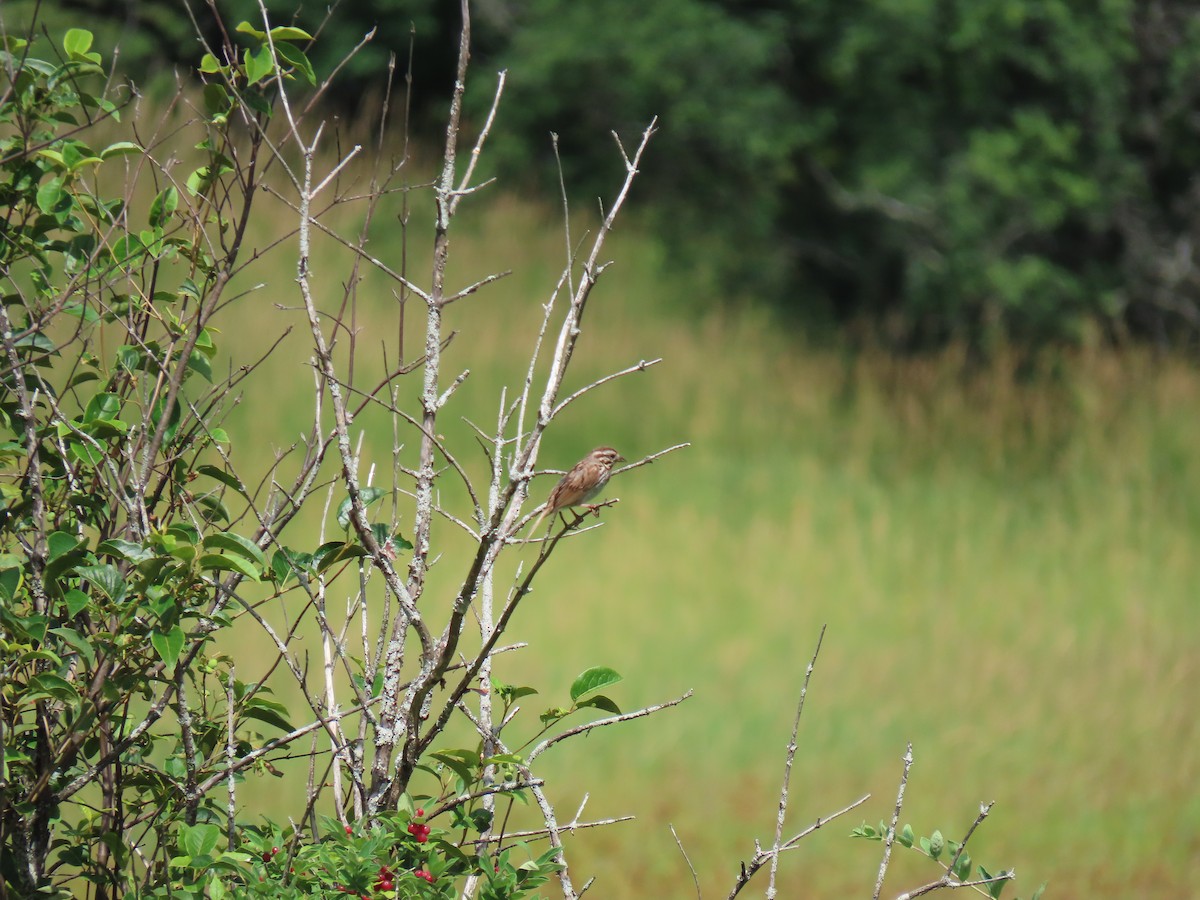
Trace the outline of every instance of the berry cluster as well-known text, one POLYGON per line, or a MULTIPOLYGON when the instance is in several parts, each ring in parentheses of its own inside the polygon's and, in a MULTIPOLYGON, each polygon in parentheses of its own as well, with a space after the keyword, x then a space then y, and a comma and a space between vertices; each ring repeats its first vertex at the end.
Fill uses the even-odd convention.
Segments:
POLYGON ((393 877, 393 873, 387 865, 381 865, 378 874, 374 887, 377 892, 392 891, 395 887, 393 877))
MULTIPOLYGON (((430 827, 426 824, 414 821, 409 823, 407 829, 410 834, 413 835, 418 843, 425 843, 428 839, 430 832, 430 827)), ((423 808, 418 807, 415 811, 416 817, 420 818, 424 816, 425 812, 423 808)))
POLYGON ((276 855, 280 852, 280 848, 276 846, 269 851, 262 853, 262 859, 263 863, 269 863, 273 858, 276 855))
POLYGON ((420 869, 414 870, 414 875, 419 878, 422 878, 430 884, 434 883, 436 879, 434 875, 428 871, 420 869))

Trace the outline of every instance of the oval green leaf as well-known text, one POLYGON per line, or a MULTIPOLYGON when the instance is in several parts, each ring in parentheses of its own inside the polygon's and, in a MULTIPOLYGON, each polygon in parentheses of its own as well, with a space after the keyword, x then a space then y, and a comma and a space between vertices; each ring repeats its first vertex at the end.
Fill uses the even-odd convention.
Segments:
POLYGON ((242 575, 254 581, 259 581, 259 573, 249 561, 240 556, 210 553, 201 555, 199 559, 200 568, 205 571, 231 571, 242 575))
MULTIPOLYGON (((360 489, 359 494, 365 508, 383 496, 387 493, 381 488, 368 486, 360 489)), ((339 505, 336 516, 339 526, 344 529, 349 529, 352 500, 348 497, 339 505)))
POLYGON ((267 560, 262 550, 250 540, 238 534, 231 532, 219 532, 207 535, 203 540, 202 545, 206 550, 226 551, 240 556, 257 566, 260 571, 265 570, 268 566, 267 560))
POLYGON ((175 625, 166 633, 156 631, 151 634, 150 639, 152 645, 169 672, 174 670, 184 643, 184 633, 180 625, 175 625))
POLYGON ((623 677, 610 667, 598 666, 587 669, 577 677, 571 687, 570 692, 571 699, 577 703, 582 698, 589 694, 597 692, 621 681, 623 677))

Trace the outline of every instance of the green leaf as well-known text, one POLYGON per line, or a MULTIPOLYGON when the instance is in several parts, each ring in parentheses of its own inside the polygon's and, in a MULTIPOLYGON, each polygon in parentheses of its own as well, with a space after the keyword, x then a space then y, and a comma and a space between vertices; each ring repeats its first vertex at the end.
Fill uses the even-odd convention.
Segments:
POLYGON ((495 755, 482 760, 481 765, 484 766, 497 764, 500 765, 518 765, 522 763, 523 759, 519 754, 511 753, 505 753, 495 755))
POLYGON ((54 531, 47 537, 47 561, 51 562, 56 560, 86 543, 84 540, 71 533, 59 531, 54 531))
POLYGON ((93 566, 76 566, 74 571, 87 580, 116 604, 125 599, 127 588, 125 582, 119 571, 114 566, 105 564, 93 566))
POLYGON ((465 785, 473 784, 475 768, 479 763, 479 754, 470 750, 448 750, 430 753, 430 756, 446 765, 460 778, 465 785))
POLYGON ((605 695, 596 695, 576 703, 576 708, 596 708, 619 715, 621 711, 618 705, 605 695))
MULTIPOLYGON (((171 404, 170 414, 163 439, 168 446, 174 439, 182 413, 181 408, 182 404, 178 400, 171 404)), ((156 429, 162 417, 163 410, 167 403, 168 398, 165 394, 156 401, 151 411, 151 419, 156 429)))
POLYGON ((260 571, 265 570, 268 566, 267 560, 262 550, 250 540, 241 535, 231 532, 219 532, 205 536, 201 545, 207 550, 228 551, 244 558, 255 565, 260 571))
POLYGON ((1040 900, 1047 886, 1047 882, 1043 882, 1034 893, 1031 898, 1031 900, 1040 900))
POLYGON ((587 669, 576 678, 570 689, 570 695, 572 700, 577 702, 586 695, 603 689, 622 681, 622 676, 613 669, 602 666, 598 666, 587 669))
POLYGON ((247 496, 245 488, 235 475, 215 466, 206 464, 200 466, 196 469, 197 473, 210 477, 233 489, 243 496, 247 496))
POLYGON ((0 596, 5 602, 10 603, 14 600, 23 582, 23 572, 21 568, 5 568, 0 574, 0 596))
POLYGON ((233 107, 233 98, 223 84, 216 83, 205 84, 203 91, 204 107, 209 116, 227 115, 233 107))
MULTIPOLYGON (((351 498, 347 497, 339 505, 336 516, 337 522, 342 529, 346 530, 350 529, 350 518, 352 506, 351 498)), ((359 496, 365 508, 385 495, 386 491, 377 487, 368 486, 360 489, 359 496)))
POLYGON ((199 532, 194 526, 184 522, 175 522, 167 528, 167 533, 177 538, 178 540, 193 544, 199 543, 201 539, 199 532))
POLYGON ((105 160, 115 157, 120 156, 139 154, 143 153, 144 149, 136 143, 128 141, 120 141, 109 145, 100 151, 100 159, 105 160))
POLYGON ((301 50, 286 43, 277 43, 275 47, 278 56, 300 73, 311 86, 316 84, 315 72, 309 59, 301 50))
POLYGON ((93 34, 88 30, 76 28, 71 28, 65 34, 63 40, 63 47, 68 55, 86 55, 91 46, 93 41, 93 34))
POLYGON ((929 855, 935 860, 939 858, 945 847, 945 841, 941 831, 936 829, 930 837, 928 851, 929 855))
POLYGON ((173 185, 166 188, 158 194, 152 203, 147 223, 154 228, 163 228, 178 206, 179 198, 177 190, 173 185))
POLYGON ((979 878, 985 880, 996 879, 986 886, 988 894, 995 900, 1001 895, 1008 882, 1006 878, 1008 874, 1008 870, 1002 870, 994 875, 982 865, 978 865, 979 878))
POLYGON ((199 71, 206 74, 215 74, 222 71, 222 67, 216 57, 209 53, 205 53, 202 57, 199 68, 199 71))
POLYGON ((63 162, 70 172, 74 173, 84 166, 97 164, 101 162, 101 158, 97 156, 84 144, 80 142, 71 142, 64 145, 62 153, 63 162))
POLYGON ((145 254, 146 249, 138 235, 131 232, 121 236, 113 244, 113 258, 121 265, 126 266, 145 254))
POLYGON ((194 826, 181 826, 181 843, 186 853, 193 858, 206 855, 214 849, 220 836, 220 830, 216 825, 208 824, 199 824, 194 826))
POLYGON ((89 605, 89 598, 81 591, 77 589, 72 589, 67 591, 63 598, 70 618, 73 618, 89 605))
POLYGON ((243 710, 244 717, 257 720, 286 732, 292 731, 294 727, 287 718, 288 710, 283 704, 256 695, 243 710))
POLYGON ((282 585, 290 577, 298 577, 300 573, 307 571, 312 561, 312 555, 299 552, 284 547, 275 551, 271 560, 271 570, 275 577, 275 581, 282 585))
POLYGON ((972 868, 972 863, 969 854, 964 851, 961 855, 955 867, 955 873, 960 880, 967 880, 970 876, 972 868))
POLYGON ((121 539, 110 539, 101 543, 97 548, 97 553, 116 557, 138 563, 142 562, 155 556, 152 551, 141 544, 121 539))
POLYGON ((85 660, 90 668, 95 665, 95 653, 90 641, 73 628, 59 627, 48 630, 50 634, 57 635, 70 647, 78 653, 81 658, 85 660))
POLYGON ((512 702, 525 696, 535 695, 539 692, 534 688, 526 686, 516 686, 504 683, 492 678, 491 683, 492 690, 504 700, 508 702, 512 702))
POLYGON ((130 372, 136 371, 142 366, 144 355, 140 349, 135 347, 126 345, 118 348, 116 352, 117 363, 120 367, 125 369, 130 372))
POLYGON ((99 419, 115 419, 121 409, 121 399, 118 395, 111 393, 100 393, 93 396, 89 401, 84 413, 83 419, 85 423, 95 421, 99 419))
POLYGON ((21 700, 26 704, 38 699, 51 698, 66 703, 73 709, 79 707, 80 699, 78 693, 73 685, 65 679, 52 673, 42 673, 31 678, 28 683, 26 691, 22 691, 21 700))
POLYGON ((318 548, 312 555, 312 559, 317 572, 323 572, 339 563, 366 556, 366 550, 360 545, 356 543, 337 541, 330 541, 318 548))
POLYGON ((177 623, 167 632, 153 631, 150 636, 150 642, 164 664, 168 672, 173 672, 184 644, 185 636, 181 627, 177 623))
POLYGON ((213 375, 211 363, 207 356, 200 353, 194 353, 189 356, 187 363, 187 368, 198 373, 207 381, 211 383, 213 380, 213 375))
POLYGON ((48 215, 54 215, 70 209, 72 202, 70 195, 64 191, 62 179, 55 178, 40 186, 36 194, 36 202, 39 209, 48 215))
POLYGON ((209 493, 196 498, 195 502, 200 509, 202 520, 207 523, 231 523, 231 517, 228 509, 215 493, 209 493))
POLYGON ((278 26, 271 29, 270 35, 273 41, 312 41, 313 37, 309 33, 302 29, 294 26, 278 26))
POLYGON ((236 27, 235 31, 238 33, 246 34, 261 41, 266 39, 266 33, 256 28, 247 21, 241 21, 236 27))
POLYGON ((205 571, 232 571, 243 575, 257 582, 260 578, 260 574, 252 564, 244 558, 239 556, 220 554, 202 554, 199 559, 200 568, 205 571))
POLYGON ((910 824, 905 824, 903 828, 896 838, 904 847, 912 847, 914 840, 914 833, 910 824))
POLYGON ((253 53, 248 49, 244 51, 243 58, 248 86, 252 86, 272 74, 275 69, 275 62, 269 46, 265 44, 253 53))

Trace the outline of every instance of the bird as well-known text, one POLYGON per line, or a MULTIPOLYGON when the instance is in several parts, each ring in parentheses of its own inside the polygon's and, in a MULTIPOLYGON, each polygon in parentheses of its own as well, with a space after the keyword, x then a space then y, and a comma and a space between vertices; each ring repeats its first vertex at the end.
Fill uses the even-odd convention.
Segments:
POLYGON ((585 505, 602 490, 610 479, 614 465, 626 459, 612 447, 602 446, 593 450, 568 471, 551 491, 542 511, 534 523, 534 532, 544 517, 574 506, 585 505))

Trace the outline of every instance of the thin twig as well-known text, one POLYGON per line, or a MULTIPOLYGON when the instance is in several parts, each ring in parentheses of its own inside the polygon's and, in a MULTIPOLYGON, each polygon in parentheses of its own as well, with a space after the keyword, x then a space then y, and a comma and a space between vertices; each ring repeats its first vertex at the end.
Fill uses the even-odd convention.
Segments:
POLYGON ((776 878, 778 866, 779 852, 782 845, 783 832, 789 796, 789 786, 792 767, 797 748, 798 730, 810 680, 819 654, 827 625, 822 625, 813 655, 808 664, 797 705, 792 734, 787 748, 784 773, 781 786, 772 856, 770 864, 768 885, 766 897, 771 900, 776 897, 776 878))
POLYGON ((669 828, 691 874, 695 888, 697 900, 702 900, 702 893, 696 870, 689 857, 672 823, 669 823, 669 828))
POLYGON ((878 900, 881 894, 883 885, 890 859, 891 851, 895 840, 896 828, 902 808, 904 795, 910 770, 913 762, 912 743, 909 741, 903 761, 904 765, 898 789, 896 802, 891 822, 885 840, 884 854, 881 862, 873 895, 873 900, 878 900))
MULTIPOLYGON (((750 881, 760 868, 776 853, 772 850, 763 850, 756 841, 755 852, 748 864, 742 861, 734 886, 727 896, 727 900, 733 900, 750 881)), ((836 812, 823 817, 819 817, 805 829, 790 838, 780 846, 779 852, 794 849, 803 838, 866 802, 872 795, 866 794, 836 812)))
POLYGON ((567 730, 541 742, 527 755, 526 764, 530 765, 539 755, 553 745, 571 737, 602 727, 647 716, 665 709, 681 704, 693 695, 694 691, 690 689, 682 695, 672 700, 649 706, 627 713, 616 715, 586 723, 567 730))

